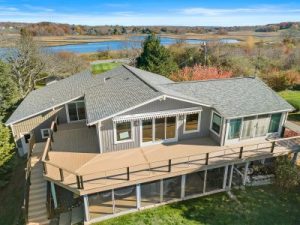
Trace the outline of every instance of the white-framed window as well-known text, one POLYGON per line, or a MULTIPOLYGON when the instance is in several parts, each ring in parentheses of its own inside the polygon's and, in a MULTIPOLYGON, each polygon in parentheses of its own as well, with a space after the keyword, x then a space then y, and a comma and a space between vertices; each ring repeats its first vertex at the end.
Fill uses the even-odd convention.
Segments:
POLYGON ((69 122, 81 121, 86 119, 85 105, 84 100, 77 100, 79 101, 74 101, 66 104, 67 117, 69 122))
POLYGON ((41 135, 43 139, 49 138, 51 134, 51 130, 49 129, 41 129, 41 135))
POLYGON ((217 135, 220 136, 221 131, 222 127, 222 117, 220 115, 213 111, 212 113, 210 126, 210 130, 217 135))
POLYGON ((200 128, 200 113, 195 113, 191 114, 188 114, 184 116, 184 133, 190 133, 199 132, 200 128))
POLYGON ((133 121, 126 121, 124 122, 114 122, 114 141, 115 143, 119 143, 130 142, 134 140, 133 123, 133 121))

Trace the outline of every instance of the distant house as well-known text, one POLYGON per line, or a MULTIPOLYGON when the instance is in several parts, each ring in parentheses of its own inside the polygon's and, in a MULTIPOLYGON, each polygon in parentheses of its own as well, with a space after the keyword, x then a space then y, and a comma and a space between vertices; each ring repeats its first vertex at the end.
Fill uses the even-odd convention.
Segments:
POLYGON ((56 82, 30 93, 13 113, 6 123, 11 129, 21 155, 41 150, 44 172, 44 179, 50 183, 53 207, 60 207, 61 201, 56 189, 76 194, 86 223, 90 223, 153 206, 222 191, 229 190, 236 179, 245 185, 248 181, 248 168, 255 162, 263 162, 276 156, 289 153, 299 146, 299 139, 279 139, 288 113, 294 108, 258 79, 251 77, 189 82, 173 82, 165 77, 124 65, 100 75, 95 76, 86 71, 56 82), (237 174, 235 168, 242 168, 237 174))

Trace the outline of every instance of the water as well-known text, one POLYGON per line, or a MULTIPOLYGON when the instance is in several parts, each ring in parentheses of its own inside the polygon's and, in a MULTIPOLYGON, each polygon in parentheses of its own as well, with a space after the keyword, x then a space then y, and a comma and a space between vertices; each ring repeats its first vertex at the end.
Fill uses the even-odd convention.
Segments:
MULTIPOLYGON (((46 50, 52 52, 59 52, 63 51, 77 53, 89 53, 101 51, 114 50, 122 50, 130 48, 141 48, 142 43, 146 36, 132 36, 128 40, 106 41, 90 43, 74 44, 59 46, 55 46, 45 47, 46 50)), ((161 37, 160 40, 162 45, 170 45, 176 43, 181 40, 175 38, 161 37)), ((185 39, 184 42, 190 44, 202 44, 211 41, 211 40, 188 39, 185 39)), ((218 39, 222 43, 238 43, 239 41, 235 39, 218 39)), ((0 48, 0 56, 5 54, 8 49, 6 48, 0 48)))

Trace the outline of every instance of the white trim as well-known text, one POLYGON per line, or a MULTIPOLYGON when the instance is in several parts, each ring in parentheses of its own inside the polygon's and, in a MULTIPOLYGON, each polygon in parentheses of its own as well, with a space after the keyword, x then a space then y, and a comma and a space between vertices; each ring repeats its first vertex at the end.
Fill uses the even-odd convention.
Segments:
POLYGON ((73 101, 79 98, 84 97, 83 95, 78 97, 77 97, 67 101, 61 103, 56 105, 52 106, 51 107, 44 110, 40 111, 37 113, 31 114, 31 115, 15 121, 8 124, 5 123, 6 126, 10 126, 11 125, 27 119, 35 116, 48 111, 51 110, 52 110, 60 106, 65 105, 65 104, 73 101))
POLYGON ((46 139, 50 137, 51 135, 51 129, 49 128, 43 128, 45 129, 40 129, 41 134, 42 138, 42 139, 46 139), (45 136, 44 131, 46 131, 47 130, 49 134, 49 136, 45 136))
POLYGON ((222 127, 224 118, 218 113, 216 111, 212 110, 211 113, 210 123, 209 130, 219 137, 220 137, 221 133, 223 128, 222 127), (214 114, 218 115, 221 119, 220 129, 219 134, 217 133, 215 133, 217 132, 213 130, 212 127, 213 114, 214 114))
POLYGON ((118 141, 117 140, 117 135, 116 124, 119 123, 128 123, 126 122, 113 122, 114 138, 114 144, 118 144, 130 142, 134 142, 134 126, 133 121, 127 121, 130 122, 131 126, 131 138, 129 139, 118 141))
POLYGON ((97 127, 97 131, 99 143, 100 151, 101 155, 103 152, 103 146, 102 135, 101 126, 101 122, 99 122, 96 127, 97 127))
MULTIPOLYGON (((99 121, 103 121, 113 117, 124 113, 137 108, 150 103, 160 99, 163 99, 168 98, 182 101, 190 103, 200 105, 198 106, 204 105, 202 106, 207 106, 207 105, 199 103, 192 101, 182 99, 178 98, 163 94, 157 97, 150 100, 144 102, 135 106, 129 108, 116 113, 111 115, 95 121, 91 123, 86 124, 89 125, 93 125, 99 121)), ((210 107, 209 105, 208 107, 210 107)))
POLYGON ((186 131, 186 118, 188 115, 197 114, 197 113, 193 113, 187 114, 184 115, 184 122, 183 120, 184 124, 183 129, 183 134, 185 134, 196 133, 200 131, 200 126, 201 116, 201 112, 198 112, 198 119, 197 128, 196 130, 190 130, 186 131))

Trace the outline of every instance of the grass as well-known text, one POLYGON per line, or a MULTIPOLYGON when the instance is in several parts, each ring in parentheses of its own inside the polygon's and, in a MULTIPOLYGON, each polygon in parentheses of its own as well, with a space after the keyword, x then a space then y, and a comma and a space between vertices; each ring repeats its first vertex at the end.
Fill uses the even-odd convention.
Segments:
POLYGON ((95 224, 100 225, 184 225, 266 225, 270 224, 275 225, 293 225, 300 224, 299 210, 300 202, 300 189, 284 193, 276 189, 272 186, 266 186, 264 187, 250 187, 245 190, 236 190, 232 192, 236 195, 238 201, 230 199, 226 193, 221 193, 168 205, 146 210, 141 212, 126 215, 95 224))
POLYGON ((288 120, 293 121, 300 125, 300 91, 296 90, 288 90, 280 92, 279 93, 281 97, 282 97, 290 103, 296 110, 296 112, 290 113, 289 114, 288 120))
POLYGON ((91 67, 93 75, 94 74, 99 74, 110 70, 114 68, 119 66, 121 64, 117 63, 113 63, 113 62, 111 63, 105 63, 93 64, 91 67))
POLYGON ((24 183, 25 171, 24 173, 25 163, 26 163, 24 159, 16 157, 14 163, 16 164, 14 168, 9 182, 4 188, 0 188, 0 224, 7 225, 16 224, 20 224, 21 208, 23 203, 24 191, 24 183))
POLYGON ((279 93, 281 97, 283 97, 285 99, 299 111, 300 109, 300 91, 294 90, 285 90, 287 91, 283 91, 279 93))

